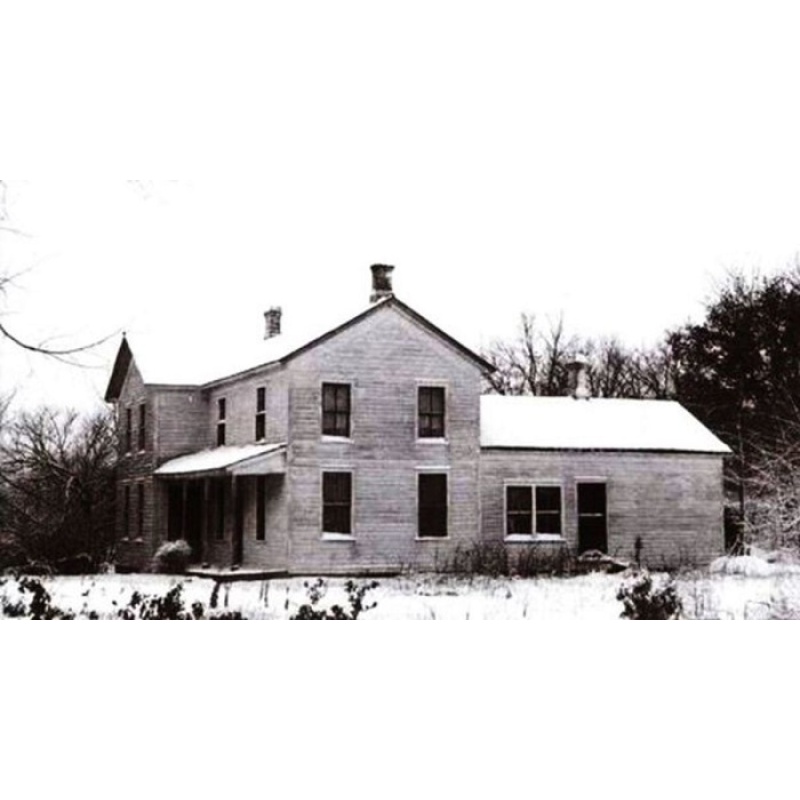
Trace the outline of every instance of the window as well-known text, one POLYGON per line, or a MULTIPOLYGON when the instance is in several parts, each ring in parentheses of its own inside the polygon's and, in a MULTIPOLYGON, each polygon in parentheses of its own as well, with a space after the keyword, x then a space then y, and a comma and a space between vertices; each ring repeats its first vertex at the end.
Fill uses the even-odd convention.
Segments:
POLYGON ((147 419, 146 404, 142 402, 139 406, 138 435, 138 447, 139 451, 144 451, 146 448, 146 421, 147 419))
POLYGON ((323 516, 322 525, 324 533, 352 534, 352 472, 324 472, 322 489, 323 497, 323 516))
POLYGON ((145 487, 143 483, 139 483, 137 486, 137 539, 143 539, 144 535, 145 496, 145 487))
POLYGON ((130 536, 131 522, 131 489, 130 485, 126 484, 123 489, 123 508, 122 531, 122 538, 127 540, 130 536))
POLYGON ((256 441, 260 441, 266 439, 266 391, 265 387, 258 387, 256 394, 255 436, 256 441))
POLYGON ((561 535, 562 530, 561 521, 561 486, 536 486, 536 534, 545 534, 561 535))
POLYGON ((423 386, 418 388, 418 438, 445 438, 445 387, 427 387, 423 386))
POLYGON ((533 531, 533 494, 530 486, 508 486, 506 492, 506 515, 507 519, 506 530, 506 535, 531 535, 533 531))
POLYGON ((349 438, 351 427, 351 407, 350 384, 323 383, 322 388, 322 435, 335 436, 349 438))
POLYGON ((226 416, 227 412, 226 403, 226 398, 219 398, 217 401, 217 434, 216 436, 217 446, 222 446, 226 444, 226 416))
POLYGON ((562 531, 562 508, 561 487, 556 485, 519 485, 506 487, 506 536, 560 535, 562 531))
POLYGON ((264 541, 266 537, 266 476, 258 476, 256 486, 256 539, 259 541, 264 541))
POLYGON ((126 408, 125 439, 124 438, 125 453, 130 453, 132 450, 132 440, 133 418, 133 413, 131 408, 126 408))
POLYGON ((442 538, 448 536, 448 502, 447 475, 436 473, 419 473, 418 478, 418 537, 423 538, 442 538))

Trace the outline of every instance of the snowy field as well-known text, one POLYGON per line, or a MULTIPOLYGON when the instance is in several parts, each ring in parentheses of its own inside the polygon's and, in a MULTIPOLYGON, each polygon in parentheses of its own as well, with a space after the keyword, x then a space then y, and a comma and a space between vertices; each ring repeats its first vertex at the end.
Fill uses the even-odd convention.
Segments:
MULTIPOLYGON (((615 597, 624 576, 594 573, 582 576, 525 579, 503 578, 457 578, 450 576, 426 575, 379 579, 379 587, 367 594, 366 601, 378 604, 360 618, 367 620, 563 620, 618 620, 622 607, 615 597)), ((800 618, 800 567, 793 563, 770 562, 762 558, 748 557, 719 559, 707 571, 682 574, 676 579, 685 614, 688 619, 771 619, 800 618)), ((102 616, 114 616, 117 609, 126 606, 134 591, 149 595, 163 594, 180 582, 186 607, 198 600, 208 609, 216 582, 207 578, 111 574, 98 576, 41 578, 57 607, 79 613, 94 610, 102 616)), ((265 581, 246 581, 222 584, 217 593, 217 611, 240 611, 250 619, 288 619, 308 599, 304 584, 312 579, 293 578, 265 581)), ((342 579, 327 579, 327 591, 319 607, 340 603, 346 606, 342 579)), ((15 585, 9 579, 0 591, 13 599, 15 585)), ((657 582, 667 576, 656 576, 657 582)))

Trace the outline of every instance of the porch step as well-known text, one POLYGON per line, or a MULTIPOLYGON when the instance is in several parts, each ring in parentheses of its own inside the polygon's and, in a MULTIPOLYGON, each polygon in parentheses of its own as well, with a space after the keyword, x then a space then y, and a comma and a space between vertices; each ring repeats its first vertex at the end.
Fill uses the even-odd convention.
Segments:
POLYGON ((186 575, 211 579, 222 582, 265 580, 287 577, 289 573, 285 570, 273 569, 239 568, 234 570, 229 567, 225 568, 215 567, 189 567, 186 571, 186 575))

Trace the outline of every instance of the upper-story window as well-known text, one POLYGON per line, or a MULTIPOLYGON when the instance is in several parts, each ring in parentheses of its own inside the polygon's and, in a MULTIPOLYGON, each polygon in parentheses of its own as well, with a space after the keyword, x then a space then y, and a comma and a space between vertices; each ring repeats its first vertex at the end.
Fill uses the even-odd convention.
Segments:
POLYGON ((216 438, 217 446, 223 446, 226 442, 226 427, 227 407, 226 398, 219 398, 217 401, 217 423, 216 438))
POLYGON ((125 426, 124 445, 125 453, 130 453, 133 448, 133 410, 129 407, 125 409, 125 426))
POLYGON ((445 409, 445 388, 440 386, 419 386, 418 391, 418 438, 444 438, 446 432, 445 409))
POLYGON ((139 406, 138 423, 138 447, 139 451, 144 451, 146 448, 146 435, 147 413, 147 408, 145 403, 141 403, 139 406))
POLYGON ((351 388, 349 384, 331 383, 322 383, 322 431, 323 435, 349 438, 351 430, 351 388))
POLYGON ((257 442, 266 439, 266 387, 258 387, 256 391, 256 404, 255 427, 255 438, 257 442))

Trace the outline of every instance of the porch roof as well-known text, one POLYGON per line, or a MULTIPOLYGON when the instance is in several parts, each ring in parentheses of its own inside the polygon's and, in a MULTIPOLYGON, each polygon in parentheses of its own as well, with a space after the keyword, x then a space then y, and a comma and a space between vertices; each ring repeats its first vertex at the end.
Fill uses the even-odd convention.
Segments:
POLYGON ((283 474, 286 470, 286 443, 273 444, 232 446, 222 446, 178 457, 166 462, 154 472, 155 476, 163 478, 204 477, 231 475, 283 474))

